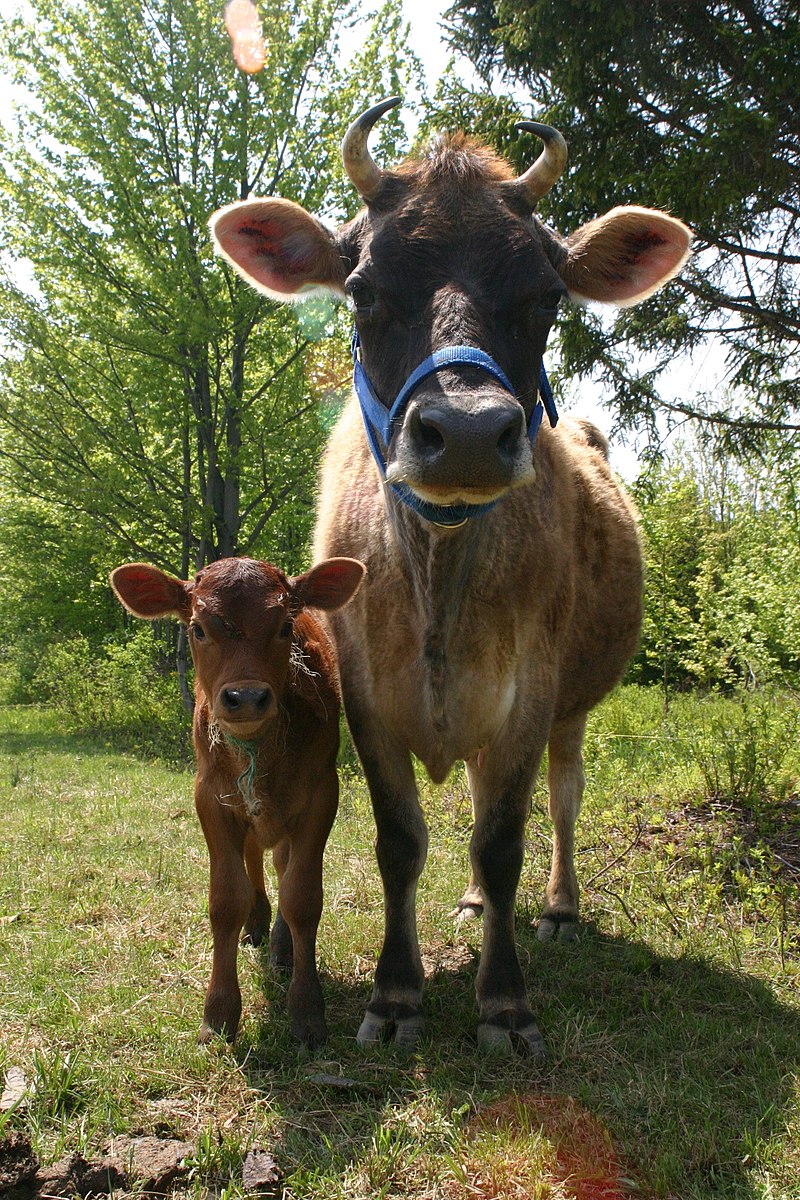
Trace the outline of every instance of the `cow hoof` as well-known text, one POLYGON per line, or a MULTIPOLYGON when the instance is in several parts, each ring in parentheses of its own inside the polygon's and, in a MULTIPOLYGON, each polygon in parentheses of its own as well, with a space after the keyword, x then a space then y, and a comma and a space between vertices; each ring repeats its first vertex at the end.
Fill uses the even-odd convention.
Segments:
POLYGON ((519 1054, 542 1064, 548 1057, 547 1047, 535 1021, 519 1029, 514 1029, 487 1022, 479 1024, 477 1032, 478 1046, 485 1053, 507 1056, 519 1054))
POLYGON ((579 941, 579 927, 577 919, 572 917, 542 916, 539 922, 537 933, 537 939, 544 942, 551 941, 557 941, 567 943, 579 941))
POLYGON ((455 919, 456 929, 458 929, 463 923, 479 919, 483 914, 483 904, 459 902, 455 909, 447 915, 455 919))
POLYGON ((381 1016, 368 1010, 356 1035, 357 1044, 364 1049, 383 1043, 392 1043, 405 1050, 412 1050, 416 1045, 423 1030, 424 1020, 421 1012, 404 1017, 381 1016))

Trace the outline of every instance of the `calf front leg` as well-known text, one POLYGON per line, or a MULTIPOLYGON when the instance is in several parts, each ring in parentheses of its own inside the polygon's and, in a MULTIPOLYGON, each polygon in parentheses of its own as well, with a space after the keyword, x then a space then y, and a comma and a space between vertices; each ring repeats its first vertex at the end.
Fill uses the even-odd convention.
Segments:
POLYGON ((237 974, 237 960, 239 936, 253 904, 253 889, 244 867, 244 830, 213 796, 209 799, 201 795, 197 800, 197 808, 209 852, 210 865, 209 914, 213 939, 212 971, 207 990, 204 1008, 204 1017, 198 1040, 207 1041, 218 1033, 231 1042, 235 1039, 241 1013, 241 996, 237 974))
POLYGON ((539 940, 575 941, 578 933, 578 884, 574 861, 574 832, 584 790, 582 747, 587 715, 581 715, 554 725, 549 740, 548 763, 549 810, 553 825, 553 844, 551 870, 545 894, 545 904, 539 923, 538 934, 539 940))
POLYGON ((316 939, 323 903, 322 869, 324 849, 338 805, 338 779, 334 772, 333 777, 320 786, 314 799, 276 859, 280 873, 279 886, 280 912, 290 937, 292 957, 292 978, 288 993, 287 1004, 293 1036, 313 1049, 327 1038, 323 997, 316 966, 316 939))

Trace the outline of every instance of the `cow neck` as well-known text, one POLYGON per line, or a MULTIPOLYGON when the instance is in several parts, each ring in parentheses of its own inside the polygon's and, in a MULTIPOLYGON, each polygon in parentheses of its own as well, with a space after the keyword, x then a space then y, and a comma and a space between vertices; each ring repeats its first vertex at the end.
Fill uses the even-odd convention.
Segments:
POLYGON ((423 661, 429 684, 434 728, 444 728, 450 645, 460 629, 465 597, 474 595, 475 572, 492 557, 489 542, 492 537, 491 525, 478 522, 456 537, 444 536, 398 509, 394 523, 395 533, 409 573, 417 611, 421 619, 423 661))
MULTIPOLYGON (((415 389, 432 374, 461 364, 475 367, 487 373, 516 399, 516 391, 502 369, 491 356, 476 347, 462 345, 445 347, 432 353, 410 373, 389 409, 381 403, 362 364, 358 331, 354 327, 351 344, 354 366, 354 387, 360 406, 368 445, 382 477, 385 481, 388 449, 395 430, 402 422, 406 408, 415 389)), ((422 499, 407 485, 393 482, 389 487, 401 503, 432 524, 447 528, 459 527, 471 519, 491 511, 499 500, 481 504, 436 505, 422 499)), ((532 410, 527 429, 528 438, 533 446, 545 412, 552 428, 557 424, 558 414, 543 362, 540 367, 539 394, 532 410)))

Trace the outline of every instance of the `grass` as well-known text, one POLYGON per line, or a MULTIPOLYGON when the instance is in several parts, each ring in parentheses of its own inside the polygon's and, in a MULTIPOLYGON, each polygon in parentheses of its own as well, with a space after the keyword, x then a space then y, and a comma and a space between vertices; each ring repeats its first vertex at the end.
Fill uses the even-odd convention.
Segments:
POLYGON ((241 949, 244 1020, 235 1048, 194 1042, 211 958, 205 905, 207 854, 191 807, 191 774, 64 734, 58 717, 44 709, 0 709, 0 792, 4 821, 0 860, 0 1073, 20 1067, 31 1085, 25 1101, 0 1116, 0 1128, 26 1130, 43 1162, 73 1152, 100 1153, 111 1135, 137 1131, 185 1138, 198 1148, 186 1196, 242 1196, 241 1162, 249 1147, 268 1148, 280 1166, 286 1200, 331 1200, 412 1197, 416 1200, 611 1200, 623 1197, 752 1200, 800 1198, 800 937, 800 758, 794 742, 797 708, 788 698, 736 700, 677 698, 665 714, 659 695, 632 688, 619 691, 592 719, 586 749, 588 789, 577 843, 584 926, 578 946, 540 945, 533 927, 546 876, 549 832, 542 788, 535 793, 518 908, 519 946, 532 1002, 552 1052, 546 1068, 477 1053, 473 985, 482 929, 475 922, 456 933, 447 915, 466 881, 470 810, 463 774, 458 770, 441 790, 424 788, 432 844, 417 903, 427 981, 425 1041, 406 1059, 390 1048, 362 1054, 353 1040, 369 991, 383 921, 368 800, 358 773, 344 768, 342 806, 326 856, 326 908, 318 942, 331 1039, 315 1057, 296 1049, 289 1037, 284 1008, 285 981, 272 976, 255 949, 241 949))

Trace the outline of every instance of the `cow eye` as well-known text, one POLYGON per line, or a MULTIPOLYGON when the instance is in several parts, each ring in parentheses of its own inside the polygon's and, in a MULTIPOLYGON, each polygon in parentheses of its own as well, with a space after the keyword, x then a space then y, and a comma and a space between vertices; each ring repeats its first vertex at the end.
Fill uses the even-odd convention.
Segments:
POLYGON ((189 629, 190 633, 196 641, 203 641, 206 636, 202 626, 194 622, 190 624, 189 629))
POLYGON ((371 315, 375 304, 375 292, 364 279, 357 278, 346 281, 345 290, 351 310, 356 316, 367 317, 371 315))
POLYGON ((292 621, 288 619, 283 624, 279 632, 279 637, 284 640, 291 635, 293 627, 292 621))
POLYGON ((559 305, 565 294, 563 287, 553 287, 540 299, 538 307, 537 315, 543 317, 548 317, 555 316, 558 309, 559 305))

